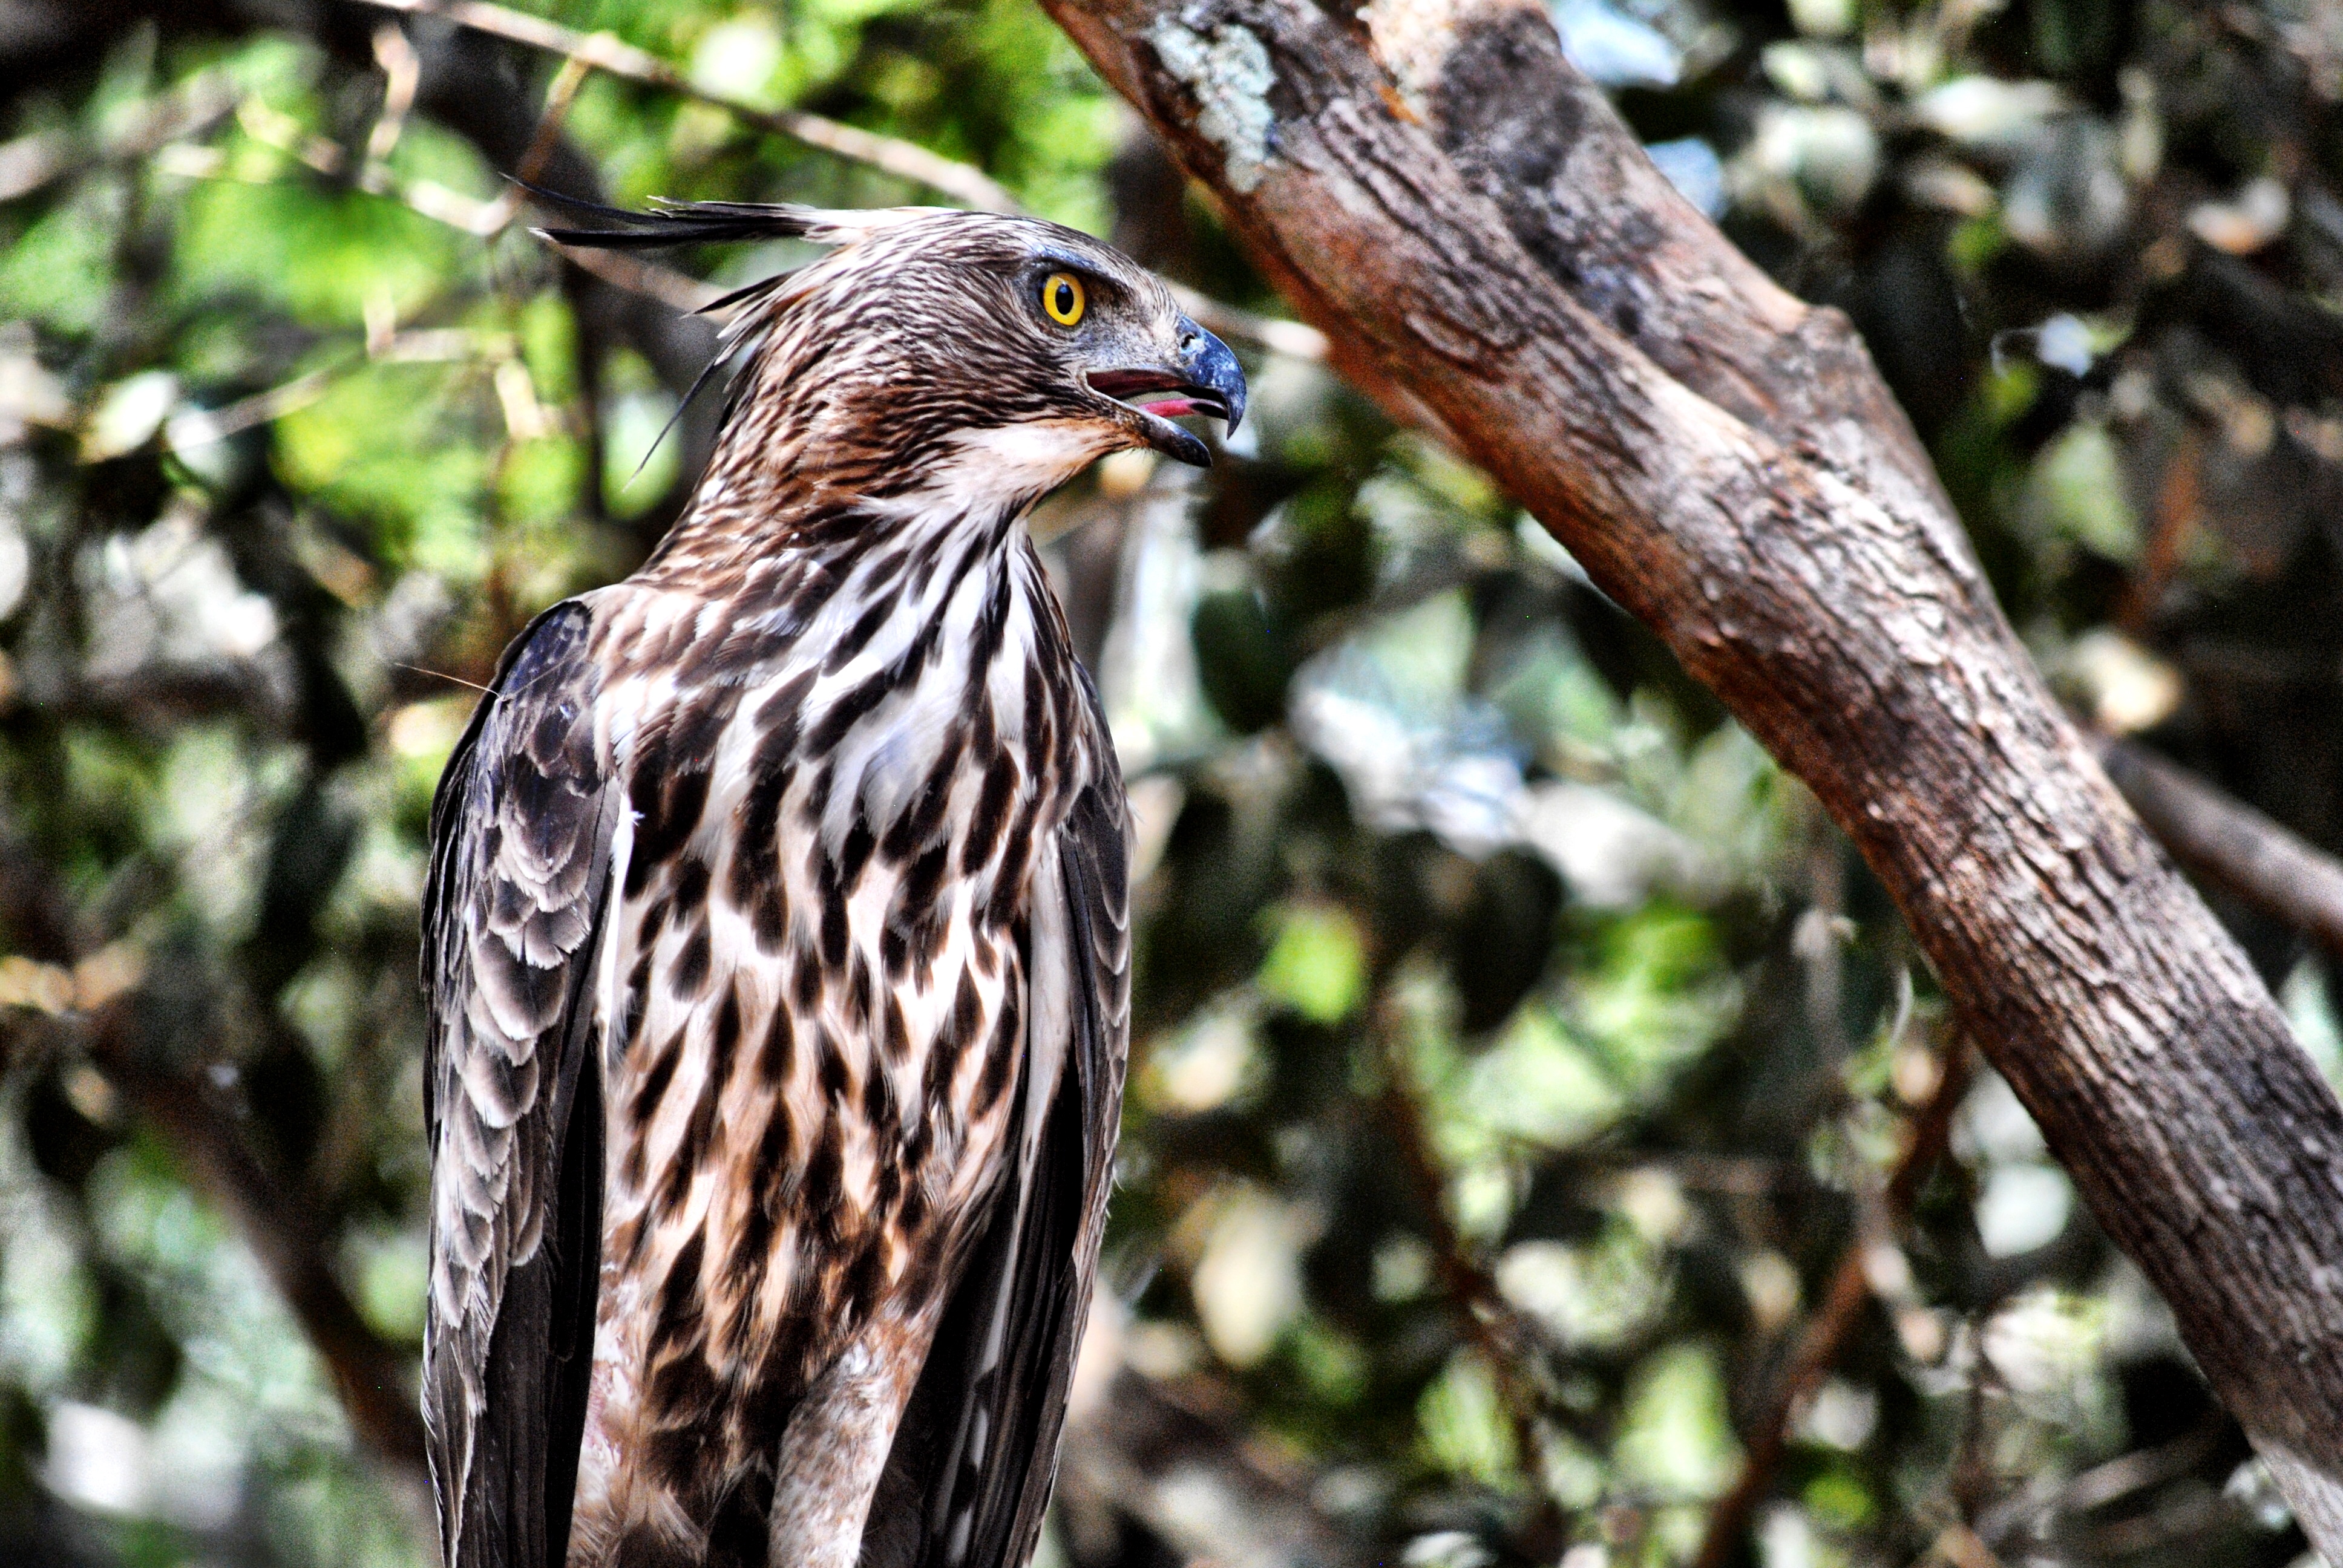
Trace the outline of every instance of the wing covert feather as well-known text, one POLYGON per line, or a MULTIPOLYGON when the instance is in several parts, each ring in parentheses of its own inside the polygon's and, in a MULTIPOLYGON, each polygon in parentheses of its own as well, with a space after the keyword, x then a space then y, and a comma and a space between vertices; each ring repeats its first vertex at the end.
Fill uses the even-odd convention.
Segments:
POLYGON ((604 920, 612 836, 622 803, 597 748, 589 609, 574 600, 546 612, 515 640, 445 772, 433 805, 422 971, 429 1004, 425 1087, 432 1164, 432 1236, 422 1401, 447 1568, 558 1568, 564 1553, 585 1405, 598 1264, 602 1143, 601 1096, 589 980, 604 920))

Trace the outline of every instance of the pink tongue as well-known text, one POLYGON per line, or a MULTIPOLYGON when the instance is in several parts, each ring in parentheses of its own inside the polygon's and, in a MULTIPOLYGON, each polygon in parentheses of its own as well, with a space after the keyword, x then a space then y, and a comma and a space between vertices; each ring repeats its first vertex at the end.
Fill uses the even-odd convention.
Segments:
POLYGON ((1196 404, 1191 398, 1175 397, 1165 400, 1147 402, 1141 405, 1147 411, 1162 417, 1179 417, 1196 412, 1196 404))

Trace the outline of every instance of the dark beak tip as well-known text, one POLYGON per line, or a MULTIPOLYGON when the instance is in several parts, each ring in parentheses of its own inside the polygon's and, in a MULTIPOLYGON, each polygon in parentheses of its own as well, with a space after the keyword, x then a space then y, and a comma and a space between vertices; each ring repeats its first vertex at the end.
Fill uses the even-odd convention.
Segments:
POLYGON ((1217 394, 1223 406, 1224 430, 1232 434, 1239 427, 1245 409, 1247 387, 1243 372, 1232 351, 1216 336, 1192 323, 1187 324, 1193 346, 1183 357, 1182 371, 1196 385, 1217 394))
POLYGON ((1168 433, 1150 443, 1165 455, 1185 465, 1200 468, 1209 468, 1212 464, 1212 453, 1206 444, 1190 431, 1167 424, 1161 428, 1168 433))

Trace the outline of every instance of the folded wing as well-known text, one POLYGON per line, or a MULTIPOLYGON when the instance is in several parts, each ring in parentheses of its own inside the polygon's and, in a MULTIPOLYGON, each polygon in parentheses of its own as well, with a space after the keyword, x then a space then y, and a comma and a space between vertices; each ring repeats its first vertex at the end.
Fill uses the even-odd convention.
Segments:
POLYGON ((865 1568, 1021 1568, 1032 1553, 1051 1492, 1067 1396, 1088 1312, 1112 1170, 1129 1024, 1128 819, 1119 781, 1111 776, 1084 789, 1048 852, 1037 856, 1028 917, 1029 1039, 1010 1178, 1002 1182, 984 1238, 951 1301, 901 1428, 865 1549, 865 1568), (918 1529, 903 1532, 878 1516, 895 1499, 920 1511, 918 1529))
POLYGON ((425 903, 423 978, 430 1002, 425 1083, 432 1161, 431 1267, 422 1398, 447 1568, 557 1568, 564 1557, 590 1369, 600 1222, 602 1118, 592 973, 605 920, 612 838, 623 803, 597 753, 588 609, 572 602, 550 609, 514 643, 444 774, 432 810, 432 856, 425 903))

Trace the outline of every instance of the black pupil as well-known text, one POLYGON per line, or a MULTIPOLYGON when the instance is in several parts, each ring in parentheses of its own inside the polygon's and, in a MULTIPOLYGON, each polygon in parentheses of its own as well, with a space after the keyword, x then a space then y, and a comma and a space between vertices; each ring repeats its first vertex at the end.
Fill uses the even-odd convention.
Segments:
POLYGON ((1071 284, 1061 278, 1053 286, 1052 300, 1054 311, 1061 317, 1071 314, 1073 307, 1073 294, 1071 284))

